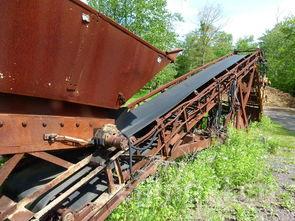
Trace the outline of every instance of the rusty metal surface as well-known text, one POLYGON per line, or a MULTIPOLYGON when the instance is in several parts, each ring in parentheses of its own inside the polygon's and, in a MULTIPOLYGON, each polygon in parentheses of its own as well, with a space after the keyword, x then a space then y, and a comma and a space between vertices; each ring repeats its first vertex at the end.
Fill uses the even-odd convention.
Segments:
POLYGON ((55 116, 41 115, 32 115, 10 114, 0 114, 0 118, 4 125, 0 129, 0 155, 2 154, 25 153, 39 151, 63 149, 69 149, 83 147, 83 145, 77 145, 76 143, 68 142, 57 142, 51 143, 45 140, 44 139, 44 134, 54 133, 66 136, 72 136, 87 140, 91 140, 94 134, 94 129, 101 127, 105 124, 114 122, 114 119, 106 119, 92 118, 55 116))
POLYGON ((170 160, 173 160, 177 158, 186 154, 193 153, 199 151, 200 151, 206 148, 210 145, 211 141, 210 139, 202 139, 204 140, 200 140, 192 142, 185 144, 180 145, 173 150, 171 151, 171 155, 170 160))
POLYGON ((16 95, 11 95, 0 93, 0 154, 7 154, 33 152, 38 151, 78 148, 82 146, 69 142, 58 142, 50 143, 44 139, 44 134, 55 134, 89 140, 93 137, 95 128, 100 128, 105 124, 114 123, 114 119, 116 114, 114 110, 70 103, 68 102, 56 101, 16 95))
POLYGON ((47 153, 45 152, 33 152, 35 153, 30 153, 31 155, 44 160, 60 166, 67 169, 72 166, 73 166, 73 164, 69 162, 55 156, 47 153))
POLYGON ((10 212, 14 210, 16 206, 16 202, 15 202, 9 198, 4 195, 2 197, 1 195, 0 202, 0 220, 4 220, 4 219, 10 212))
POLYGON ((158 72, 173 60, 174 54, 167 54, 153 47, 111 20, 78 0, 32 0, 28 1, 8 0, 1 0, 0 5, 0 15, 0 92, 17 94, 72 102, 110 108, 117 108, 150 80, 158 72))
MULTIPOLYGON (((104 220, 119 203, 123 201, 139 182, 155 171, 154 162, 158 159, 174 159, 185 154, 200 150, 208 146, 210 142, 210 131, 200 132, 202 120, 207 114, 214 118, 214 112, 220 105, 222 95, 228 94, 232 84, 237 83, 234 92, 235 96, 231 103, 228 102, 227 118, 233 121, 238 128, 247 126, 249 118, 253 119, 253 113, 259 113, 259 88, 257 84, 259 77, 256 64, 259 60, 260 52, 256 51, 239 61, 231 67, 202 86, 198 88, 197 93, 192 93, 178 105, 164 113, 147 127, 129 139, 129 150, 125 151, 110 147, 111 154, 107 155, 100 149, 94 153, 105 161, 96 161, 93 157, 79 163, 71 165, 69 169, 42 187, 38 191, 23 195, 21 199, 17 204, 18 208, 23 208, 30 203, 36 201, 39 196, 45 197, 49 204, 43 204, 33 215, 37 218, 49 216, 49 220, 53 216, 61 218, 68 215, 76 220, 104 220), (82 176, 86 179, 75 180, 70 184, 71 188, 56 192, 59 188, 58 184, 77 172, 83 165, 91 169, 82 176), (94 189, 86 187, 87 183, 94 183, 94 189), (101 179, 98 183, 93 182, 92 178, 101 179), (49 195, 52 190, 55 195, 49 195), (102 184, 104 188, 99 189, 102 184)), ((14 210, 11 214, 11 208, 3 211, 9 215, 18 214, 21 210, 14 210)), ((207 123, 208 129, 214 131, 215 127, 207 123)), ((21 196, 27 189, 22 189, 21 196)))
MULTIPOLYGON (((28 195, 17 203, 17 207, 9 208, 9 213, 5 212, 5 209, 3 213, 3 218, 8 217, 18 216, 19 213, 27 209, 24 207, 26 206, 33 202, 39 197, 41 196, 49 190, 68 178, 76 172, 82 168, 90 162, 92 156, 90 155, 76 164, 73 165, 69 167, 70 168, 56 177, 56 178, 45 184, 39 188, 34 192, 28 195)), ((27 219, 24 218, 26 217, 23 217, 23 221, 24 220, 28 220, 35 214, 31 213, 33 215, 27 219)), ((0 203, 1 205, 1 201, 0 199, 0 203)))
POLYGON ((128 186, 118 193, 101 208, 99 208, 98 212, 97 211, 93 210, 98 213, 94 215, 90 220, 105 220, 112 211, 130 194, 139 184, 149 176, 153 174, 157 171, 157 167, 159 166, 159 161, 156 161, 149 164, 148 164, 146 168, 142 170, 137 179, 130 183, 128 186))
POLYGON ((5 180, 12 171, 16 166, 22 158, 25 155, 23 154, 16 154, 13 156, 1 166, 0 171, 0 186, 2 185, 5 180))
POLYGON ((18 114, 27 115, 39 115, 60 116, 83 117, 102 119, 110 119, 114 118, 118 111, 116 110, 91 106, 87 105, 76 104, 68 102, 47 99, 32 97, 23 96, 11 94, 0 93, 0 113, 18 114))

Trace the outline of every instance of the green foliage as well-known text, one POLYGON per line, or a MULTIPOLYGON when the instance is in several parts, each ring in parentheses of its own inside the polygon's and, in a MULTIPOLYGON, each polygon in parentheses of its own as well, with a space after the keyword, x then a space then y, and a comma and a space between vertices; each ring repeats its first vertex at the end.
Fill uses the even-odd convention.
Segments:
MULTIPOLYGON (((185 186, 187 183, 182 181, 184 180, 188 181, 191 174, 185 174, 184 179, 177 175, 177 170, 174 169, 174 167, 163 167, 163 170, 159 171, 158 177, 152 177, 145 181, 144 185, 140 185, 132 195, 132 200, 127 200, 119 206, 115 213, 111 214, 110 220, 174 220, 181 217, 188 219, 186 212, 191 206, 189 192, 187 192, 185 186), (168 171, 165 174, 165 168, 168 171)), ((186 169, 181 165, 177 167, 180 172, 186 169)))
POLYGON ((175 21, 179 21, 181 18, 178 14, 174 14, 170 13, 167 9, 167 0, 98 0, 89 0, 88 4, 106 15, 110 17, 120 24, 141 37, 150 43, 163 50, 166 50, 175 46, 177 42, 177 36, 175 32, 172 27, 173 27, 172 23, 175 21))
POLYGON ((262 122, 253 122, 251 128, 254 135, 259 136, 259 139, 263 142, 267 144, 266 147, 269 153, 278 151, 277 150, 279 146, 292 149, 295 147, 295 132, 293 131, 289 131, 284 129, 281 125, 273 123, 270 119, 271 118, 263 117, 261 121, 262 122))
POLYGON ((265 53, 265 57, 267 61, 267 69, 268 67, 267 75, 270 81, 271 81, 271 85, 279 89, 292 94, 295 95, 295 49, 295 17, 293 16, 278 24, 271 30, 267 31, 261 39, 261 47, 265 53))
POLYGON ((255 208, 248 208, 239 204, 234 204, 233 207, 235 211, 235 215, 237 219, 237 220, 250 221, 257 220, 257 217, 255 208))
POLYGON ((0 156, 0 166, 2 166, 8 159, 6 156, 0 156))
MULTIPOLYGON (((194 219, 194 215, 193 211, 200 207, 202 212, 198 212, 198 217, 202 216, 204 220, 212 219, 217 220, 231 219, 238 220, 252 220, 256 218, 256 212, 255 208, 238 203, 229 202, 228 198, 230 194, 247 197, 264 197, 275 185, 274 181, 269 169, 266 164, 267 157, 269 150, 270 142, 278 139, 267 135, 269 131, 277 127, 267 118, 263 118, 261 123, 253 123, 247 131, 230 128, 228 140, 223 144, 210 148, 199 153, 162 166, 159 172, 155 176, 151 177, 137 188, 128 199, 117 208, 110 217, 109 220, 190 220, 194 219), (225 201, 228 205, 224 205, 225 201)), ((291 202, 287 201, 284 205, 289 206, 291 202)), ((280 130, 280 134, 284 131, 280 130)))
POLYGON ((125 105, 126 106, 131 103, 144 96, 149 93, 149 91, 145 89, 143 89, 139 91, 126 102, 125 105))
POLYGON ((147 83, 143 89, 145 90, 149 90, 150 91, 154 89, 159 87, 159 86, 171 81, 174 80, 177 74, 174 64, 171 64, 164 69, 158 74, 155 76, 153 80, 147 83))
POLYGON ((279 205, 284 208, 290 211, 295 211, 295 202, 294 198, 290 193, 286 192, 283 193, 278 196, 279 205))
POLYGON ((295 184, 291 184, 289 185, 285 185, 284 188, 288 193, 289 191, 289 193, 294 195, 295 193, 295 184))
POLYGON ((229 189, 239 188, 251 182, 257 182, 264 177, 265 171, 260 168, 265 168, 265 163, 263 159, 265 152, 266 148, 264 143, 260 142, 256 137, 249 136, 246 131, 238 131, 229 127, 229 137, 225 144, 216 150, 217 152, 213 166, 217 175, 220 179, 220 185, 224 188, 231 188, 229 189))
POLYGON ((183 55, 178 56, 176 64, 178 73, 179 76, 195 68, 211 61, 225 55, 230 53, 232 50, 232 35, 221 31, 215 33, 214 38, 212 38, 206 47, 203 46, 201 33, 197 31, 188 34, 182 46, 184 50, 183 55))
POLYGON ((235 46, 235 49, 239 51, 246 51, 250 50, 255 49, 259 46, 258 45, 254 40, 254 36, 252 35, 248 36, 247 36, 243 38, 238 39, 238 40, 235 46))
POLYGON ((195 31, 192 32, 187 35, 182 47, 184 50, 181 56, 179 56, 176 63, 178 75, 179 76, 193 69, 217 58, 226 55, 232 51, 232 35, 219 30, 221 29, 218 24, 221 18, 221 11, 219 6, 210 5, 202 9, 199 15, 199 24, 195 31))
POLYGON ((218 58, 230 53, 233 49, 232 45, 233 43, 232 35, 228 33, 224 32, 220 32, 215 36, 214 43, 212 46, 212 49, 214 54, 214 58, 218 58))

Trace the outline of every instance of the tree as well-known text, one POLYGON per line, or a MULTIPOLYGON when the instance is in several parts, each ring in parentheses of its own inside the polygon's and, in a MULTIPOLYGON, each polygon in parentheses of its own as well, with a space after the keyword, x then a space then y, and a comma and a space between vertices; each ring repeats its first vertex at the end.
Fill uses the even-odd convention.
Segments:
MULTIPOLYGON (((181 19, 180 15, 171 13, 167 10, 167 0, 88 0, 88 4, 104 14, 110 17, 123 26, 127 28, 127 29, 141 37, 156 47, 162 50, 169 50, 176 47, 178 43, 177 36, 173 28, 173 22, 182 20, 181 19)), ((144 87, 150 90, 154 89, 160 85, 172 80, 173 80, 176 74, 175 67, 171 65, 157 74, 155 78, 144 87)))
POLYGON ((199 12, 199 16, 200 24, 198 32, 199 36, 200 48, 201 60, 201 64, 205 64, 207 59, 206 60, 206 56, 209 52, 207 51, 210 50, 210 44, 214 38, 215 38, 217 33, 219 32, 220 26, 216 26, 216 25, 221 19, 222 18, 221 13, 221 9, 219 5, 207 5, 199 12))
POLYGON ((258 47, 258 45, 254 40, 254 36, 252 35, 248 36, 247 36, 243 38, 239 38, 235 46, 235 49, 239 51, 245 51, 254 49, 258 47))
POLYGON ((218 58, 230 53, 231 52, 233 51, 233 39, 232 34, 231 34, 221 31, 222 32, 218 32, 215 37, 214 42, 212 49, 214 53, 214 58, 218 58))
POLYGON ((176 46, 177 42, 177 35, 173 28, 173 22, 178 21, 181 19, 180 15, 171 13, 167 9, 167 0, 88 0, 88 4, 104 14, 110 17, 120 24, 141 37, 150 43, 159 48, 163 50, 167 50, 172 48, 176 46))
POLYGON ((182 55, 178 57, 176 65, 177 69, 178 75, 179 76, 198 66, 200 66, 206 63, 231 52, 232 50, 232 35, 221 31, 221 27, 220 22, 222 18, 221 14, 221 10, 219 5, 210 5, 204 7, 199 14, 199 24, 195 31, 192 32, 187 35, 182 47, 184 51, 182 55))
POLYGON ((295 16, 286 18, 287 19, 279 23, 272 29, 266 32, 261 39, 260 46, 264 52, 267 63, 267 75, 271 82, 273 86, 281 90, 295 95, 295 38, 295 16))
POLYGON ((154 77, 154 79, 146 84, 143 89, 144 90, 150 91, 157 88, 162 85, 173 80, 174 80, 177 75, 177 71, 176 71, 174 63, 167 66, 167 67, 154 77))

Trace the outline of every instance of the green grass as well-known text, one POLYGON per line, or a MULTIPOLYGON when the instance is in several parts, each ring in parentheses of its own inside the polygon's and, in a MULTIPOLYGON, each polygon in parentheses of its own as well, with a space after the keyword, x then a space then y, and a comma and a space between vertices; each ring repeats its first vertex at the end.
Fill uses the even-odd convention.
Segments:
MULTIPOLYGON (((258 202, 263 206, 268 207, 269 203, 266 199, 272 196, 277 188, 277 185, 267 161, 270 154, 276 153, 281 147, 288 148, 295 148, 295 138, 294 134, 285 130, 265 117, 264 117, 261 122, 252 124, 247 130, 238 130, 231 128, 228 129, 228 138, 224 144, 218 144, 197 154, 188 156, 177 161, 167 163, 160 168, 157 174, 149 178, 136 189, 110 216, 108 220, 191 220, 195 219, 204 220, 224 220, 228 219, 241 220, 256 220, 258 213, 256 203, 258 202)), ((293 210, 293 202, 289 200, 288 196, 283 195, 280 199, 280 205, 293 210)))
POLYGON ((295 202, 294 198, 291 193, 287 192, 285 192, 281 193, 278 197, 278 203, 280 207, 281 205, 281 207, 286 209, 290 211, 295 211, 295 202))
POLYGON ((149 93, 149 91, 147 90, 143 90, 143 89, 138 92, 126 102, 125 106, 133 102, 149 93))
MULTIPOLYGON (((124 106, 126 106, 130 104, 140 98, 141 98, 146 95, 150 93, 150 91, 148 90, 142 89, 138 92, 126 102, 124 106)), ((148 100, 153 98, 157 96, 159 94, 156 94, 147 99, 148 100)))
POLYGON ((284 189, 291 194, 293 194, 295 197, 295 185, 293 184, 289 185, 284 185, 284 189))

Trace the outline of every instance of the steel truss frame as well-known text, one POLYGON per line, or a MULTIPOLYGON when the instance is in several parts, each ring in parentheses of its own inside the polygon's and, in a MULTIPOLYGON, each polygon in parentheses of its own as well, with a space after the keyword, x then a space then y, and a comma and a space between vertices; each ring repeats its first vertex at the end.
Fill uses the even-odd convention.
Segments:
MULTIPOLYGON (((227 114, 224 124, 228 124, 231 120, 237 128, 243 128, 248 126, 250 120, 258 120, 262 109, 260 95, 258 67, 257 66, 261 58, 261 52, 256 50, 229 69, 225 71, 197 90, 177 106, 154 122, 139 135, 135 135, 129 150, 111 149, 112 155, 104 164, 94 164, 91 154, 77 163, 70 162, 47 152, 48 149, 38 149, 26 152, 4 152, 15 154, 0 168, 0 181, 1 185, 25 155, 31 155, 63 167, 65 171, 39 189, 18 202, 14 202, 6 196, 0 197, 0 219, 19 220, 32 220, 45 219, 53 213, 57 214, 61 220, 104 220, 121 201, 143 180, 149 175, 154 173, 162 160, 171 160, 186 154, 202 150, 210 145, 210 135, 196 134, 195 130, 200 127, 201 120, 220 104, 222 96, 228 93, 231 85, 236 82, 235 96, 232 102, 230 110, 227 114), (108 190, 102 194, 94 201, 89 203, 80 211, 72 211, 67 208, 62 208, 60 204, 71 194, 83 186, 98 174, 104 174, 107 181, 108 190), (89 164, 93 168, 85 177, 60 194, 50 203, 35 214, 26 207, 31 203, 82 168, 89 164), (156 137, 154 144, 147 149, 142 148, 154 137, 156 137), (122 162, 126 162, 126 158, 129 158, 129 169, 123 169, 122 162), (135 151, 130 157, 131 149, 135 151)), ((133 108, 158 93, 188 78, 209 65, 205 65, 154 91, 143 98, 131 104, 128 108, 133 108)), ((75 145, 67 145, 73 148, 85 148, 89 145, 84 145, 78 142, 68 142, 75 145)), ((220 61, 224 57, 209 64, 220 61)))

